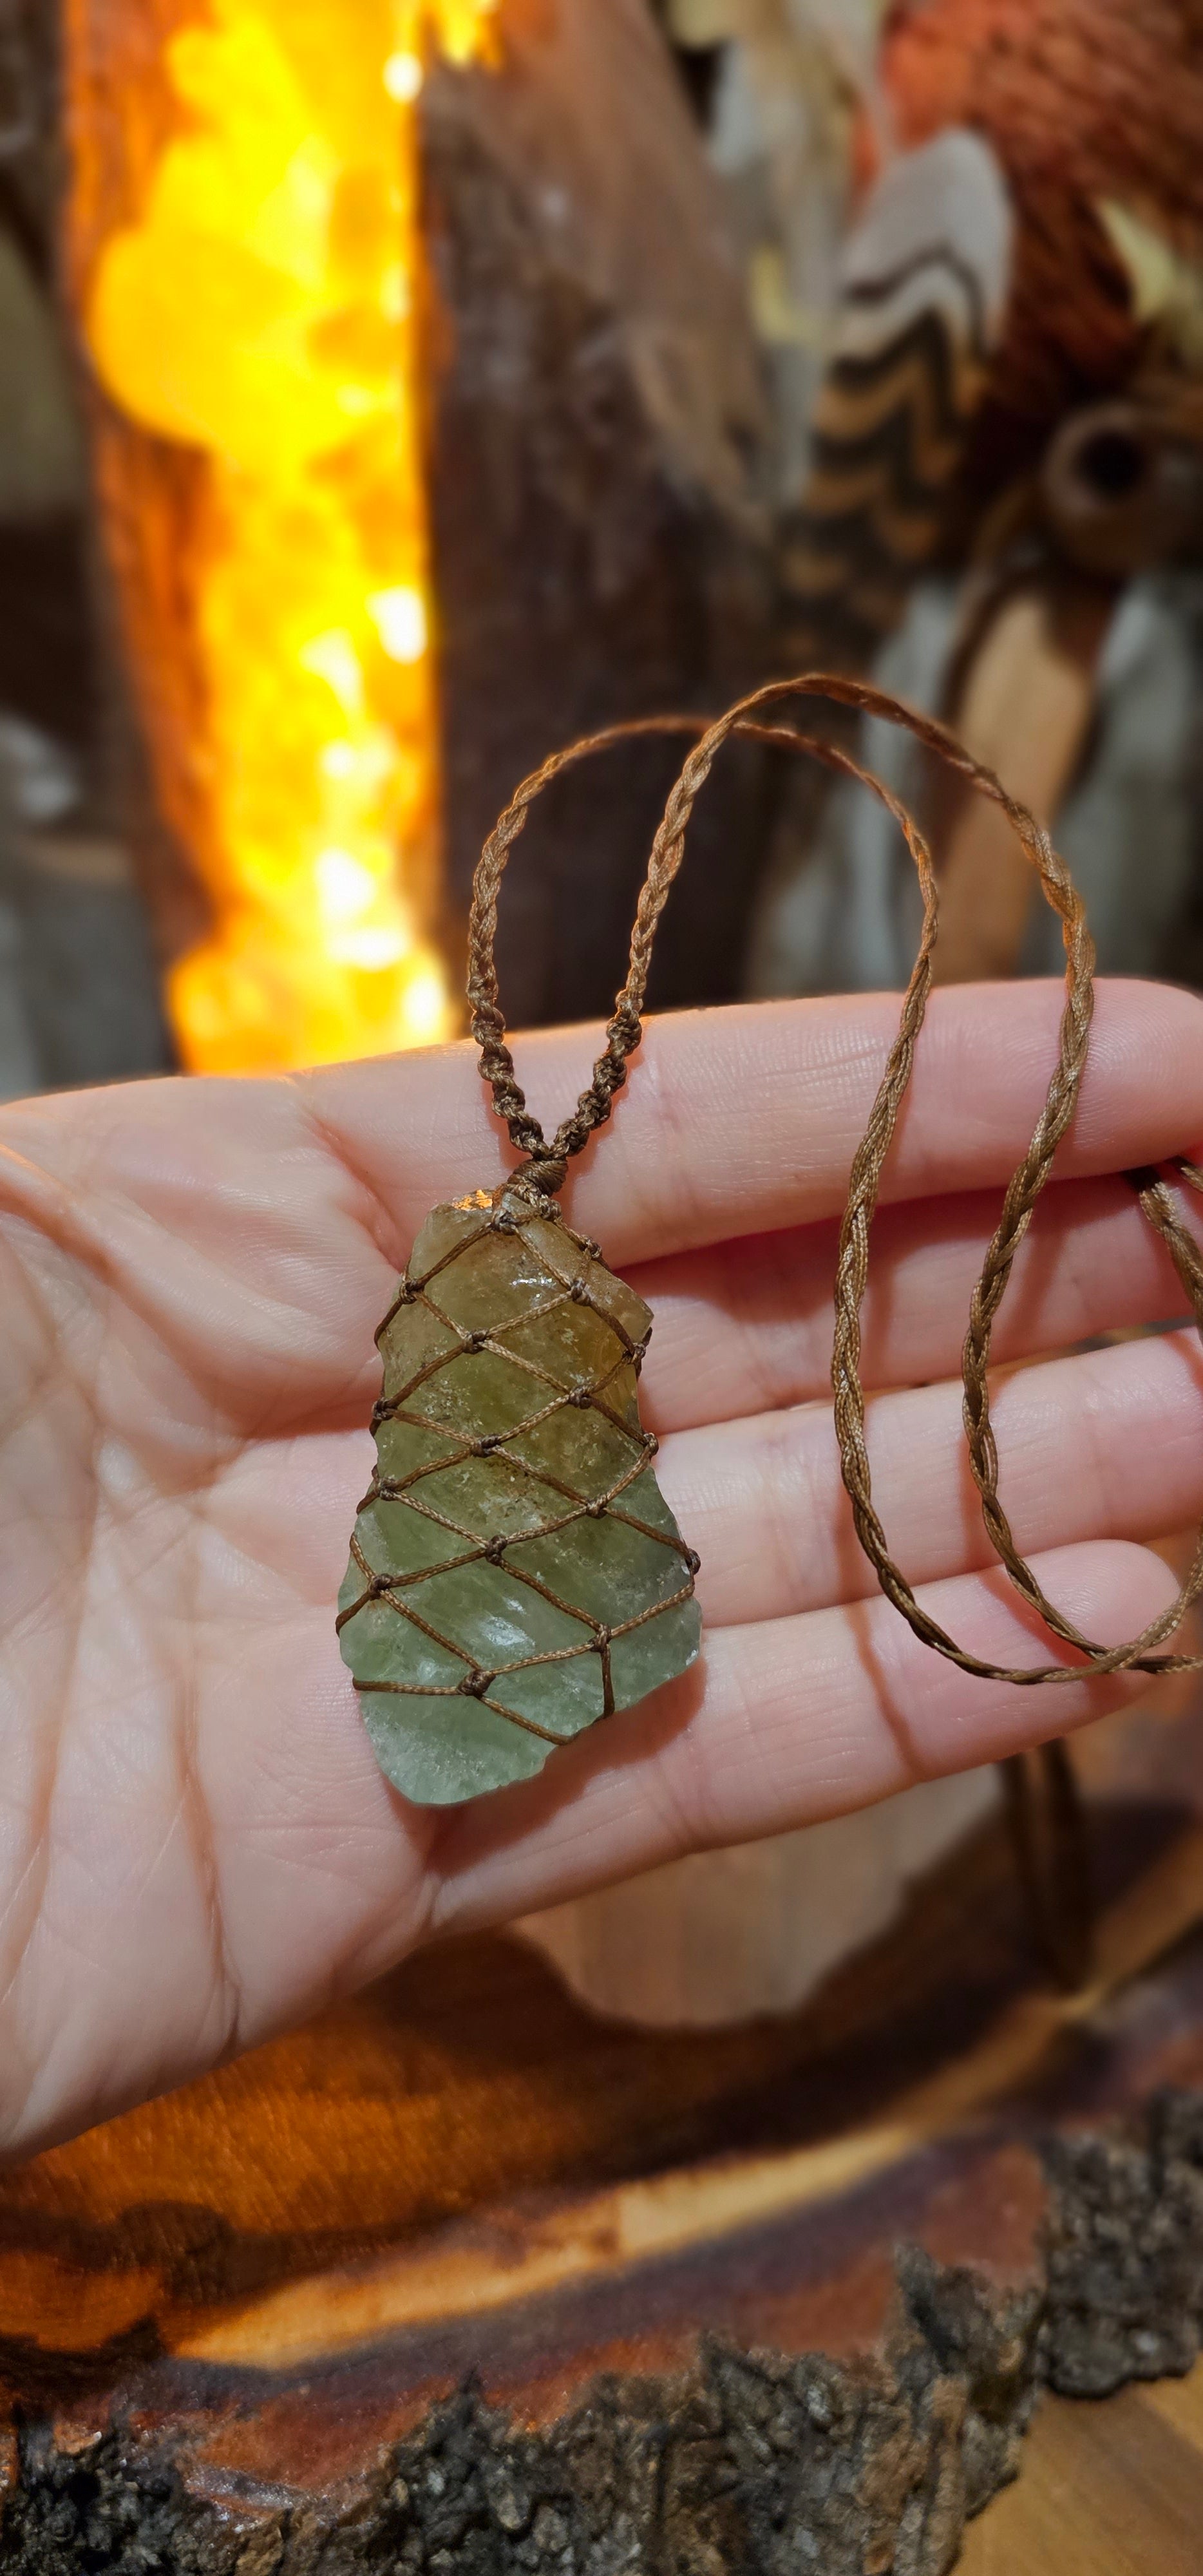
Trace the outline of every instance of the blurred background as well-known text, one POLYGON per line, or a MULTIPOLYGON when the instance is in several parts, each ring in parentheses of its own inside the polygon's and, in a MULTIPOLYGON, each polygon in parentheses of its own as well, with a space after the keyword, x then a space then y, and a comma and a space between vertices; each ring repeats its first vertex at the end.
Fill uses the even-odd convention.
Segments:
MULTIPOLYGON (((1203 0, 0 0, 0 1098, 169 1070, 250 1074, 422 1045, 460 1031, 465 913, 479 844, 520 777, 577 733, 668 707, 714 712, 763 679, 810 668, 862 673, 945 717, 1050 824, 1083 889, 1104 969, 1203 981, 1203 0)), ((470 2368, 490 2398, 543 2422, 606 2370, 676 2370, 718 2328, 755 2345, 877 2348, 900 2233, 1009 2274, 1045 2130, 1203 2082, 1203 1707, 1181 1676, 1079 1745, 1087 1824, 1053 1805, 1028 1825, 1055 1885, 1089 1853, 1099 1920, 1094 1986, 1055 1993, 992 1771, 740 1852, 706 1854, 538 1919, 523 1944, 481 1936, 437 1947, 307 2028, 0 2178, 0 2378, 21 2400, 19 2477, 52 2533, 13 2565, 310 2569, 305 2518, 389 2486, 372 2563, 397 2563, 409 2487, 388 2447, 470 2368), (159 2545, 178 2470, 207 2555, 159 2545), (131 2548, 98 2540, 117 2461, 131 2548)), ((903 984, 919 924, 909 860, 869 797, 744 746, 723 753, 659 938, 651 1000, 661 1007, 903 984)), ((500 922, 501 993, 515 1025, 606 1013, 622 972, 635 891, 680 747, 642 743, 557 783, 516 851, 500 922)), ((969 806, 883 725, 842 732, 922 817, 942 875, 941 978, 1055 972, 1057 931, 993 811, 969 806)), ((1167 2339, 1159 2274, 1123 2272, 1100 2385, 1186 2366, 1199 2331, 1167 2339)), ((493 2566, 563 2566, 557 2508, 528 2527, 504 2490, 493 2566)), ((778 2568, 742 2542, 669 2551, 660 2501, 648 2565, 778 2568)), ((957 2544, 943 2527, 904 2563, 935 2576, 957 2544)), ((1182 2554, 1124 2558, 1135 2569, 1197 2564, 1197 2502, 1182 2554)), ((839 2566, 893 2564, 878 2536, 839 2566)), ((830 2534, 788 2562, 838 2564, 830 2534)), ((662 2458, 641 2414, 632 2459, 662 2458)), ((1163 2156, 1146 2206, 1170 2206, 1163 2156)))
MULTIPOLYGON (((578 730, 667 705, 713 708, 764 676, 813 666, 859 670, 946 716, 1050 822, 1086 893, 1105 969, 1203 977, 1199 690, 1203 627, 1203 48, 1193 0, 645 0, 83 0, 0 0, 0 1089, 5 1095, 156 1070, 282 1067, 427 1041, 459 1027, 463 913, 478 843, 521 773, 578 730)), ((908 862, 867 798, 741 750, 711 788, 656 967, 658 1005, 902 983, 918 918, 908 862)), ((675 755, 644 745, 566 783, 526 837, 503 918, 503 991, 516 1022, 604 1011, 620 974, 633 889, 675 755)), ((945 978, 1052 970, 1058 935, 996 820, 941 791, 912 748, 867 725, 859 748, 922 812, 942 865, 945 978)))

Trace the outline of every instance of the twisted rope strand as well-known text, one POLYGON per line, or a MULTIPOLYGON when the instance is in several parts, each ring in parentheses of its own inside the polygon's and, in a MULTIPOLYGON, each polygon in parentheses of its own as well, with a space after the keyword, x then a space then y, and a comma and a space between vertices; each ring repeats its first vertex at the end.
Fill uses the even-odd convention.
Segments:
MULTIPOLYGON (((993 1327, 1023 1238, 1076 1108, 1089 1047, 1095 954, 1080 895, 1042 825, 945 726, 859 679, 812 673, 759 687, 713 722, 683 713, 614 725, 555 754, 522 783, 485 846, 476 872, 469 936, 469 998, 481 1069, 534 1187, 550 1194, 562 1186, 568 1160, 608 1118, 642 1031, 641 1020, 656 930, 681 862, 692 809, 723 744, 735 734, 815 757, 827 767, 868 787, 898 822, 916 868, 924 910, 921 935, 894 1042, 851 1171, 837 1259, 832 1375, 837 1442, 857 1536, 886 1596, 922 1642, 971 1675, 1026 1686, 1077 1681, 1084 1663, 1003 1668, 960 1647, 923 1608, 893 1557, 875 1507, 866 1441, 860 1318, 868 1277, 869 1237, 883 1170, 911 1074, 930 989, 938 922, 938 888, 929 846, 908 811, 884 783, 839 746, 790 726, 764 723, 759 711, 810 695, 899 725, 1005 814, 1034 868, 1044 898, 1060 917, 1067 968, 1056 1065, 1027 1150, 1011 1178, 973 1295, 962 1357, 964 1427, 985 1528, 1016 1590, 1050 1630, 1098 1673, 1203 1670, 1203 1657, 1158 1653, 1203 1592, 1203 1525, 1188 1574, 1173 1604, 1124 1645, 1108 1649, 1088 1637, 1050 1601, 1017 1546, 999 1491, 999 1460, 991 1416, 988 1374, 993 1327), (498 894, 508 855, 539 792, 568 765, 633 736, 700 733, 669 795, 637 903, 627 973, 589 1083, 550 1141, 527 1107, 506 1041, 494 960, 498 894)), ((1159 1173, 1129 1175, 1146 1217, 1165 1242, 1203 1337, 1203 1254, 1181 1221, 1159 1173)), ((1203 1171, 1181 1159, 1176 1167, 1190 1186, 1203 1192, 1203 1171)))
MULTIPOLYGON (((715 756, 713 752, 695 786, 670 856, 656 855, 665 828, 662 822, 640 899, 640 914, 633 931, 630 969, 607 1029, 607 1043, 576 1105, 549 1143, 518 1082, 500 1003, 495 958, 499 889, 511 848, 523 830, 533 801, 562 771, 597 752, 639 737, 715 732, 711 718, 679 712, 623 721, 553 754, 521 783, 485 844, 475 873, 469 922, 467 994, 472 1035, 480 1049, 480 1072, 492 1090, 494 1105, 518 1151, 529 1159, 525 1174, 550 1194, 562 1186, 568 1158, 582 1151, 591 1134, 610 1117, 614 1097, 626 1082, 626 1062, 642 1037, 641 1014, 655 930, 681 859, 688 812, 715 756)), ((829 767, 857 779, 866 774, 839 748, 786 727, 765 726, 735 711, 725 729, 779 749, 808 752, 829 767)), ((903 806, 880 784, 878 790, 906 834, 913 828, 903 806)))

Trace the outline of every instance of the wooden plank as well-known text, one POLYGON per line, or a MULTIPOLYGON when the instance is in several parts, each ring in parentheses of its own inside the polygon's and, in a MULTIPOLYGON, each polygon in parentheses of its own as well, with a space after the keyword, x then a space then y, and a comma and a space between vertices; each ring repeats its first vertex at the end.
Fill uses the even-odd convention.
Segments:
POLYGON ((1101 2404, 1049 2398, 1041 2408, 1026 2444, 1020 2481, 1000 2495, 967 2534, 957 2576, 1198 2576, 1203 2554, 1203 2372, 1197 2369, 1187 2383, 1165 2383, 1184 2392, 1184 2413, 1195 2430, 1190 2435, 1173 2427, 1156 2398, 1161 2392, 1132 2388, 1101 2404))
MULTIPOLYGON (((1139 2392, 1140 2402, 1174 2430, 1178 2436, 1196 2452, 1203 2464, 1203 2368, 1198 2368, 1182 2379, 1168 2379, 1143 2387, 1139 2392)), ((1203 2517, 1199 2527, 1203 2535, 1203 2517)))

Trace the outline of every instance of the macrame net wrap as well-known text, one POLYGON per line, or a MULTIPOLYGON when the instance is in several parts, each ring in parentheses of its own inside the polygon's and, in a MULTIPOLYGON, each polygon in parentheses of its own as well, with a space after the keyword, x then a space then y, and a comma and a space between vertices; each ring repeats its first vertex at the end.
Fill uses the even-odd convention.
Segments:
POLYGON ((368 1613, 409 1624, 415 1677, 383 1678, 374 1665, 395 1661, 395 1639, 355 1679, 362 1693, 417 1702, 429 1722, 432 1702, 476 1702, 479 1712, 550 1747, 646 1693, 652 1627, 677 1670, 697 1651, 698 1619, 692 1598, 698 1558, 684 1543, 650 1470, 658 1442, 640 1423, 636 1383, 652 1327, 648 1306, 605 1267, 597 1246, 571 1229, 547 1196, 518 1184, 433 1212, 377 1338, 385 1363, 385 1391, 373 1414, 379 1458, 351 1546, 360 1585, 348 1578, 339 1631, 368 1613), (482 1661, 483 1639, 520 1634, 522 1648, 482 1661))

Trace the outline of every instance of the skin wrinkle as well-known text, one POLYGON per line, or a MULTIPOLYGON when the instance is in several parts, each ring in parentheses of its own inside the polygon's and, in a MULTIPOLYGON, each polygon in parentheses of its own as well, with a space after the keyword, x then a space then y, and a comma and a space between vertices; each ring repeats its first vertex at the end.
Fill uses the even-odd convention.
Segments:
MULTIPOLYGON (((115 1496, 106 1466, 98 1394, 79 1383, 73 1367, 67 1367, 60 1352, 60 1376, 87 1411, 93 1428, 86 1480, 91 1502, 88 1536, 80 1552, 83 1577, 70 1591, 75 1614, 69 1666, 62 1679, 56 1723, 40 1731, 50 1737, 51 1761, 42 1799, 35 1846, 22 1881, 36 1875, 36 1889, 10 1974, 0 1992, 0 2014, 6 2010, 27 1974, 35 1933, 45 1929, 44 1906, 50 1863, 51 1828, 63 1765, 63 1753, 76 1685, 91 1572, 104 1560, 106 1530, 115 1531, 119 1518, 131 1518, 127 1495, 115 1496)), ((100 1340, 93 1364, 98 1389, 106 1377, 106 1353, 112 1350, 114 1291, 105 1289, 100 1340)), ((31 2070, 29 2090, 19 2108, 27 2116, 38 2080, 46 2075, 44 2067, 31 2070)), ((154 1557, 139 1556, 139 1573, 143 1577, 154 1568, 154 1557)), ((132 1517, 136 1520, 147 1499, 144 1494, 133 1503, 132 1517)), ((178 1534, 168 1540, 166 1554, 178 1545, 178 1534)), ((56 1629, 61 1635, 61 1620, 56 1617, 56 1629)))
MULTIPOLYGON (((185 1662, 182 1685, 178 1693, 181 1776, 181 1813, 190 1844, 203 1901, 211 1958, 214 2002, 221 2036, 214 2054, 219 2061, 237 2052, 245 2019, 245 1998, 227 1935, 215 1825, 201 1779, 196 1669, 185 1662)), ((202 1544, 207 1518, 204 1502, 196 1503, 192 1512, 191 1574, 184 1584, 188 1598, 181 1618, 196 1618, 199 1606, 202 1544)))
MULTIPOLYGON (((157 2055, 147 2053, 144 2033, 140 2028, 114 2063, 99 2045, 81 2055, 76 2030, 69 2015, 52 2032, 33 2076, 20 2119, 32 2123, 39 2146, 51 2146, 151 2093, 164 2091, 178 2079, 176 2033, 172 2030, 172 2046, 161 2045, 157 2055), (56 2094, 71 2101, 71 2117, 56 2109, 56 2094), (39 2092, 47 2098, 44 2117, 37 2110, 39 2092), (65 2061, 65 2080, 60 2079, 58 2061, 65 2061)), ((106 1990, 110 2020, 119 2024, 128 1989, 127 1979, 105 1955, 97 1955, 87 1935, 85 1911, 78 1937, 63 1923, 61 1906, 54 1922, 39 1921, 39 1945, 46 1957, 63 1956, 69 1965, 57 1982, 68 1993, 96 1981, 103 1991, 91 1997, 90 2028, 104 2034, 106 1990)), ((0 2120, 0 2148, 17 2157, 29 2152, 24 2133, 15 2118, 0 2120)), ((49 1984, 51 1971, 44 1965, 43 1974, 49 1984)))
MULTIPOLYGON (((874 1796, 911 1786, 918 1775, 904 1757, 896 1728, 890 1723, 880 1681, 888 1666, 896 1670, 901 1692, 905 1679, 905 1641, 886 1629, 887 1656, 875 1657, 866 1647, 879 1616, 879 1603, 875 1598, 861 1605, 826 1607, 811 1618, 818 1641, 814 1656, 817 1672, 811 1695, 822 1710, 822 1722, 808 1725, 805 1736, 805 1766, 810 1794, 821 1793, 820 1814, 835 1812, 845 1803, 861 1804, 861 1788, 847 1762, 848 1718, 868 1682, 873 1702, 869 1725, 874 1742, 885 1750, 886 1768, 875 1775, 874 1796)), ((793 1706, 789 1705, 775 1710, 776 1733, 792 1755, 795 1749, 793 1706)), ((785 1620, 765 1623, 784 1649, 789 1623, 785 1620)))
POLYGON ((762 1492, 768 1504, 769 1557, 778 1566, 781 1592, 784 1598, 794 1592, 799 1530, 807 1530, 816 1519, 818 1462, 811 1444, 797 1442, 798 1411, 769 1417, 762 1492))
MULTIPOLYGON (((772 1362, 767 1351, 761 1354, 756 1344, 754 1302, 758 1287, 767 1286, 778 1293, 789 1286, 787 1257, 770 1238, 766 1247, 769 1261, 756 1282, 750 1264, 741 1257, 743 1246, 723 1246, 720 1261, 720 1281, 728 1312, 732 1313, 745 1351, 752 1345, 750 1355, 753 1392, 762 1400, 748 1409, 759 1411, 774 1409, 782 1403, 801 1400, 807 1376, 814 1380, 813 1361, 802 1372, 796 1395, 782 1395, 775 1380, 772 1362)), ((808 1315, 800 1320, 800 1336, 809 1355, 814 1336, 812 1320, 808 1315)))
MULTIPOLYGON (((115 1504, 122 1493, 122 1480, 112 1471, 119 1459, 128 1459, 132 1480, 141 1479, 155 1504, 204 1493, 243 1447, 243 1437, 224 1416, 207 1372, 196 1368, 186 1374, 192 1401, 185 1421, 178 1408, 182 1391, 180 1357, 151 1315, 142 1325, 147 1337, 145 1354, 130 1348, 128 1327, 109 1360, 118 1396, 129 1379, 128 1395, 113 1407, 114 1434, 101 1462, 108 1467, 106 1482, 115 1504), (159 1362, 166 1364, 171 1394, 177 1406, 171 1441, 165 1442, 160 1422, 159 1389, 154 1382, 159 1362)), ((98 1366, 97 1379, 103 1381, 104 1371, 98 1366)))
MULTIPOLYGON (((171 1301, 165 1313, 161 1293, 156 1307, 153 1262, 146 1273, 104 1244, 89 1240, 86 1256, 94 1273, 102 1274, 102 1284, 118 1289, 140 1324, 152 1333, 164 1355, 179 1365, 178 1323, 174 1340, 170 1329, 171 1301), (142 1295, 133 1294, 135 1285, 142 1295)), ((178 1246, 175 1238, 162 1226, 148 1225, 143 1211, 134 1210, 135 1224, 168 1247, 174 1277, 178 1246)), ((279 1299, 272 1297, 269 1310, 278 1332, 264 1335, 264 1351, 274 1355, 278 1350, 279 1299)), ((231 1420, 225 1433, 232 1447, 245 1438, 248 1426, 241 1421, 236 1428, 231 1420)), ((261 1421, 249 1424, 252 1435, 270 1419, 270 1407, 266 1407, 261 1421)), ((209 1399, 212 1419, 217 1420, 217 1406, 209 1399)), ((217 1272, 217 1285, 226 1286, 224 1274, 217 1272)), ((243 1330, 247 1330, 248 1316, 244 1309, 243 1330)))
MULTIPOLYGON (((0 1452, 7 1451, 25 1435, 33 1435, 35 1444, 44 1429, 51 1409, 46 1400, 48 1394, 83 1409, 99 1438, 99 1417, 94 1390, 79 1377, 73 1364, 63 1353, 59 1334, 52 1317, 43 1317, 39 1340, 47 1355, 44 1366, 35 1366, 32 1383, 39 1397, 19 1406, 0 1432, 0 1452)), ((55 1494, 46 1498, 38 1494, 39 1518, 51 1518, 44 1505, 59 1499, 55 1494)), ((34 1499, 32 1495, 23 1507, 23 1518, 27 1521, 34 1499)))
MULTIPOLYGON (((1128 1493, 1132 1469, 1131 1457, 1110 1456, 1107 1435, 1106 1402, 1108 1374, 1106 1363, 1111 1353, 1093 1354, 1085 1376, 1085 1393, 1079 1397, 1079 1418, 1088 1446, 1087 1472, 1096 1498, 1096 1511, 1108 1535, 1124 1528, 1129 1515, 1128 1493)), ((1192 1330, 1161 1337, 1153 1345, 1136 1345, 1135 1369, 1145 1375, 1147 1386, 1171 1370, 1186 1381, 1177 1398, 1178 1419, 1170 1419, 1170 1437, 1179 1440, 1189 1434, 1189 1455, 1198 1455, 1198 1425, 1193 1419, 1186 1425, 1180 1418, 1182 1406, 1189 1406, 1193 1417, 1198 1408, 1200 1393, 1200 1353, 1192 1330), (1140 1371, 1147 1346, 1149 1358, 1148 1371, 1140 1371)))
POLYGON ((7 1415, 0 1423, 0 1451, 21 1432, 40 1426, 48 1397, 55 1393, 64 1373, 62 1359, 47 1354, 44 1367, 35 1370, 29 1381, 28 1387, 14 1414, 7 1415))
MULTIPOLYGON (((708 1738, 703 1737, 700 1756, 682 1777, 688 1784, 688 1805, 682 1792, 670 1814, 675 1812, 678 1829, 669 1842, 672 1852, 714 1848, 724 1840, 721 1769, 749 1765, 753 1772, 764 1767, 764 1753, 757 1739, 757 1729, 745 1670, 736 1661, 729 1671, 734 1703, 729 1742, 723 1742, 721 1763, 717 1769, 708 1738)), ((676 1787, 680 1765, 668 1770, 665 1787, 676 1787)))
POLYGON ((312 1076, 289 1076, 289 1084, 304 1121, 322 1153, 335 1168, 347 1171, 371 1213, 355 1219, 376 1249, 396 1273, 402 1271, 412 1246, 405 1241, 394 1210, 390 1207, 368 1173, 357 1160, 348 1139, 326 1120, 312 1094, 312 1076))
MULTIPOLYGON (((684 1852, 704 1844, 708 1838, 707 1820, 711 1814, 711 1767, 704 1737, 699 1758, 689 1765, 664 1764, 655 1776, 655 1792, 661 1832, 673 1852, 684 1852)), ((704 1639, 698 1663, 675 1685, 666 1686, 657 1697, 662 1706, 662 1720, 669 1743, 680 1734, 680 1724, 673 1721, 673 1703, 696 1708, 703 1702, 707 1678, 707 1647, 704 1639)), ((732 1713, 733 1730, 742 1743, 749 1733, 747 1701, 740 1689, 732 1713)))
POLYGON ((879 1606, 877 1599, 870 1597, 851 1605, 848 1614, 858 1655, 874 1694, 883 1737, 888 1739, 898 1771, 890 1786, 899 1790, 919 1785, 935 1774, 919 1753, 914 1715, 907 1709, 905 1639, 898 1626, 873 1617, 879 1606))

